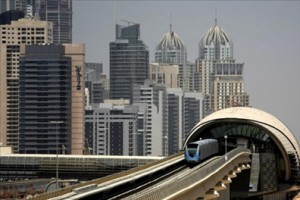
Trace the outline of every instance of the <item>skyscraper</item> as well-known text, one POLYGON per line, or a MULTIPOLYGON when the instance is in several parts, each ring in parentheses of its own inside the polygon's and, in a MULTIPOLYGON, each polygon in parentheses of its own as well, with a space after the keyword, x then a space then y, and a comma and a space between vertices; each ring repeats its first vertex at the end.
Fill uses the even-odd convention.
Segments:
POLYGON ((140 39, 140 25, 136 24, 125 26, 120 25, 116 24, 116 37, 115 41, 110 43, 110 99, 118 99, 122 98, 132 100, 132 93, 134 84, 143 84, 144 80, 148 78, 149 52, 147 46, 140 39))
POLYGON ((186 47, 184 43, 181 39, 172 29, 172 24, 170 24, 170 31, 164 34, 162 38, 156 47, 155 54, 155 62, 159 63, 170 64, 175 64, 179 65, 180 64, 185 65, 187 61, 187 54, 186 47))
POLYGON ((167 126, 167 131, 168 155, 172 155, 180 151, 184 142, 190 131, 199 121, 202 117, 202 106, 203 98, 201 93, 195 92, 185 92, 180 88, 166 88, 167 98, 167 117, 165 117, 167 126))
POLYGON ((72 43, 72 0, 36 0, 35 5, 35 9, 40 20, 43 20, 48 21, 53 23, 53 43, 57 44, 60 43, 60 44, 65 43, 72 43))
MULTIPOLYGON (((219 109, 229 107, 233 104, 227 104, 223 102, 220 102, 222 98, 225 100, 225 97, 221 97, 219 91, 222 85, 218 84, 217 80, 220 80, 221 75, 228 85, 226 87, 230 85, 229 83, 236 84, 237 76, 241 85, 237 86, 241 89, 236 90, 236 88, 231 87, 227 91, 226 95, 242 95, 240 94, 247 95, 241 88, 243 88, 243 82, 242 69, 239 74, 229 73, 229 69, 230 70, 236 71, 238 66, 242 66, 237 64, 236 65, 233 55, 233 44, 230 38, 226 32, 222 28, 217 25, 217 19, 215 19, 215 25, 208 30, 201 39, 199 43, 199 57, 196 61, 196 65, 198 69, 199 77, 199 82, 195 89, 205 95, 204 104, 204 116, 205 116, 219 109), (222 66, 220 69, 223 69, 227 71, 220 71, 216 72, 217 66, 222 66), (225 105, 225 106, 214 105, 215 103, 225 105), (232 75, 230 76, 225 76, 226 75, 232 75)), ((245 98, 235 98, 237 104, 247 106, 248 98, 246 101, 245 98), (239 101, 243 99, 243 103, 239 101)))
POLYGON ((25 14, 25 16, 33 16, 38 18, 39 20, 51 22, 53 23, 53 42, 56 44, 68 43, 72 43, 72 0, 0 0, 0 11, 2 12, 10 10, 22 10, 25 14))
POLYGON ((179 69, 178 65, 165 64, 155 63, 151 63, 149 66, 149 79, 153 81, 154 83, 158 84, 162 84, 170 88, 178 88, 178 83, 179 69))
POLYGON ((214 109, 215 111, 230 107, 243 106, 249 106, 249 95, 245 91, 244 86, 243 75, 243 71, 244 63, 218 63, 213 67, 215 67, 214 72, 214 84, 213 82, 214 88, 214 109))
POLYGON ((137 155, 137 146, 136 144, 137 130, 139 106, 130 105, 114 106, 108 103, 103 103, 105 104, 101 104, 99 108, 95 108, 91 110, 86 110, 86 136, 88 144, 93 150, 93 153, 97 155, 137 155))
POLYGON ((1 0, 0 3, 0 13, 11 10, 15 10, 17 9, 17 5, 15 4, 18 3, 14 0, 1 0))
POLYGON ((190 79, 188 71, 191 65, 190 63, 188 67, 186 66, 188 65, 187 58, 187 52, 186 47, 184 43, 177 33, 173 31, 172 26, 172 24, 170 24, 170 30, 166 33, 163 36, 159 42, 156 47, 155 54, 155 62, 156 62, 160 65, 178 65, 179 70, 179 74, 176 78, 178 82, 178 87, 180 87, 187 91, 194 90, 189 88, 188 81, 190 79))
POLYGON ((70 126, 71 118, 70 108, 71 96, 71 58, 64 55, 65 51, 63 46, 49 45, 31 45, 25 47, 20 57, 20 98, 20 121, 19 125, 20 133, 20 143, 19 145, 20 153, 27 153, 56 154, 58 146, 60 153, 63 146, 66 148, 66 153, 70 155, 71 149, 71 142, 70 138, 71 134, 70 126), (51 121, 61 121, 64 123, 56 125, 51 123, 51 121))
POLYGON ((25 15, 23 11, 19 10, 9 10, 11 11, 6 11, 1 13, 0 16, 0 25, 11 24, 11 21, 16 21, 22 18, 24 18, 25 15))
POLYGON ((104 99, 109 99, 109 92, 108 83, 107 85, 108 80, 104 74, 103 73, 103 64, 101 63, 85 63, 85 79, 86 91, 88 95, 86 97, 88 101, 87 102, 86 106, 91 106, 99 104, 104 102, 104 99))
POLYGON ((0 132, 1 142, 9 146, 13 147, 14 152, 18 152, 19 134, 18 132, 19 126, 19 61, 20 49, 22 45, 52 43, 52 23, 50 22, 36 20, 31 18, 21 19, 17 21, 12 21, 11 24, 0 25, 1 30, 0 35, 1 40, 0 47, 0 86, 1 90, 0 111, 0 123, 1 127, 0 132))
POLYGON ((21 49, 20 64, 20 132, 20 153, 56 153, 57 150, 62 153, 71 154, 83 154, 84 136, 84 79, 83 75, 84 71, 84 45, 80 44, 66 44, 64 45, 28 45, 21 49), (57 125, 52 123, 52 121, 62 121, 63 123, 57 125))
POLYGON ((134 88, 133 103, 143 103, 147 104, 147 111, 148 109, 147 117, 147 121, 145 121, 145 126, 143 127, 145 131, 143 137, 143 143, 144 155, 159 156, 167 155, 167 124, 166 122, 167 118, 166 89, 164 85, 154 84, 150 81, 145 81, 145 85, 135 85, 134 88))

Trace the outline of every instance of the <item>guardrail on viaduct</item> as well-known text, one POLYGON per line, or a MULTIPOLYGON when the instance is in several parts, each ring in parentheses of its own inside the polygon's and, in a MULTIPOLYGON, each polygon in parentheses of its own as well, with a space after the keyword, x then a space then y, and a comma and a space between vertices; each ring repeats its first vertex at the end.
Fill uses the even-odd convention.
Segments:
MULTIPOLYGON (((236 172, 246 167, 243 165, 250 162, 250 152, 244 149, 235 149, 227 154, 227 160, 225 160, 225 156, 219 157, 216 161, 202 169, 185 177, 175 184, 167 185, 150 194, 145 194, 140 196, 139 199, 147 199, 151 200, 164 199, 195 199, 206 196, 207 197, 210 195, 214 195, 216 191, 211 192, 217 186, 223 183, 227 183, 230 181, 230 177, 234 176, 236 172)), ((101 182, 93 181, 89 181, 88 183, 82 184, 78 187, 69 188, 63 191, 58 191, 50 195, 45 194, 38 197, 35 199, 48 199, 51 197, 57 197, 78 195, 79 192, 84 196, 85 191, 78 191, 76 188, 82 188, 85 186, 93 185, 93 188, 87 188, 88 193, 94 190, 94 192, 100 189, 96 186, 101 182)), ((165 161, 165 165, 169 167, 171 158, 168 158, 163 161, 153 163, 149 168, 159 165, 160 170, 166 170, 161 166, 165 161)), ((132 182, 132 177, 131 173, 137 173, 133 170, 123 174, 124 176, 122 182, 126 181, 126 177, 128 177, 128 183, 132 182)), ((149 176, 150 173, 153 173, 145 167, 143 170, 149 171, 149 175, 147 172, 143 172, 143 176, 149 176)), ((107 181, 111 181, 114 177, 110 177, 107 181)), ((120 175, 117 176, 120 178, 120 175)), ((111 190, 111 187, 108 189, 111 190)))

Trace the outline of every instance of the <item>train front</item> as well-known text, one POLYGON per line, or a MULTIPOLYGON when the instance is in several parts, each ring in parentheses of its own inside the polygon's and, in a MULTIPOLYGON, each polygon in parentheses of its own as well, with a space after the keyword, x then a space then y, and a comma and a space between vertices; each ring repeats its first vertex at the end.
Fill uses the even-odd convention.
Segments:
POLYGON ((192 164, 199 163, 201 158, 201 153, 199 149, 199 144, 193 143, 191 143, 187 145, 185 151, 185 161, 186 159, 187 163, 192 164))

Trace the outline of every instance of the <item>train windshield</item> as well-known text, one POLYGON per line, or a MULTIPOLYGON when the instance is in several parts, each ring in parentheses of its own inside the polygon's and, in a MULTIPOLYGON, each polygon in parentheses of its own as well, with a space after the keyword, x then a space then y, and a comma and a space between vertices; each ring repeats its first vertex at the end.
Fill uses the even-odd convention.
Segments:
POLYGON ((198 144, 188 144, 187 147, 187 151, 191 154, 196 154, 197 150, 198 144))

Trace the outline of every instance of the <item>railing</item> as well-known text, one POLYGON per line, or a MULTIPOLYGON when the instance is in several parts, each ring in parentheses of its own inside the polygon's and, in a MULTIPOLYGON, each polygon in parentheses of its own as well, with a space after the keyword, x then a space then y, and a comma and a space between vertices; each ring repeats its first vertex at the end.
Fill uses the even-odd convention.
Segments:
POLYGON ((145 165, 130 169, 126 171, 121 172, 111 175, 101 178, 89 181, 70 187, 66 188, 56 191, 48 193, 42 194, 34 198, 34 199, 39 200, 44 200, 56 197, 65 195, 72 192, 73 190, 77 188, 81 188, 86 186, 94 184, 98 185, 112 180, 121 178, 136 172, 145 170, 149 168, 154 167, 165 162, 169 162, 167 161, 177 157, 182 157, 183 153, 182 152, 169 157, 165 158, 145 165))
MULTIPOLYGON (((151 200, 168 198, 168 197, 172 199, 171 195, 175 195, 174 196, 179 193, 186 188, 190 187, 195 184, 202 180, 206 179, 207 178, 213 174, 218 172, 220 170, 241 157, 245 157, 241 161, 246 163, 251 161, 250 160, 249 155, 251 154, 249 150, 243 149, 238 148, 231 151, 227 154, 227 160, 225 160, 225 155, 214 161, 213 161, 204 167, 199 169, 199 170, 194 171, 187 176, 183 178, 179 181, 174 184, 167 185, 160 188, 159 191, 152 192, 146 193, 148 194, 143 194, 139 197, 136 197, 136 199, 146 199, 151 200)), ((228 174, 224 174, 224 176, 226 175, 228 174)))

